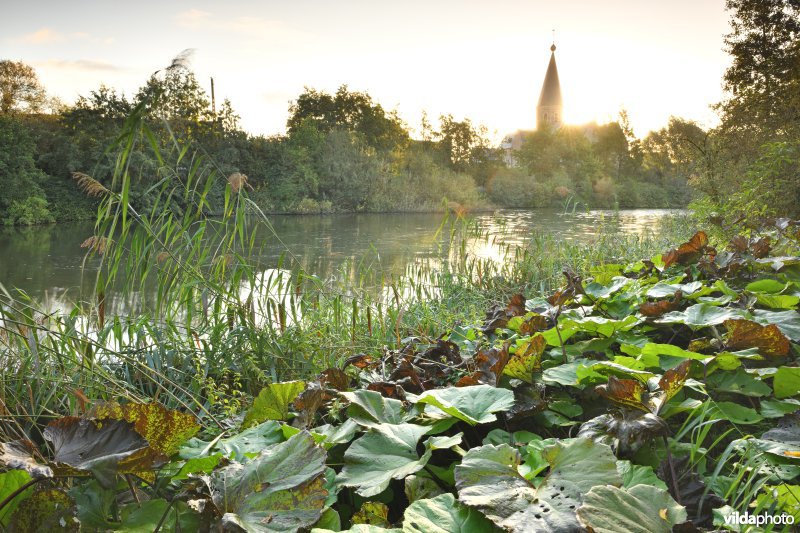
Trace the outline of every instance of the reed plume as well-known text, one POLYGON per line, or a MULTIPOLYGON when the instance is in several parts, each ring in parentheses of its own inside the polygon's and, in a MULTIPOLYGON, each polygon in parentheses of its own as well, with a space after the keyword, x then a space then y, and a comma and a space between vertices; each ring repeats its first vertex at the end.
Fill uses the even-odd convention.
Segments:
POLYGON ((72 172, 72 177, 77 183, 79 188, 91 197, 97 197, 104 196, 110 193, 110 191, 98 181, 86 174, 81 172, 72 172))

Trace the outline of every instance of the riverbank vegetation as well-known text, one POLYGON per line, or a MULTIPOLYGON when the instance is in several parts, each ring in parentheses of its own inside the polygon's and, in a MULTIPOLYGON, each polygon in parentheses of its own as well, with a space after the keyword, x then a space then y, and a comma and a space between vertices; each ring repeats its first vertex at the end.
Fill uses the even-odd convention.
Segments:
MULTIPOLYGON (((132 103, 106 89, 55 118, 9 111, 0 119, 0 134, 15 149, 3 153, 3 199, 7 213, 30 220, 56 218, 58 204, 48 194, 74 195, 73 217, 87 201, 96 214, 95 232, 83 242, 89 257, 100 262, 91 299, 79 302, 70 313, 51 313, 12 288, 0 290, 0 527, 12 531, 751 531, 735 521, 747 515, 779 519, 767 531, 788 531, 800 517, 800 222, 790 199, 796 185, 792 124, 770 129, 796 108, 776 108, 773 99, 797 95, 787 89, 797 80, 788 75, 743 84, 721 108, 748 120, 740 157, 725 129, 704 133, 677 119, 662 133, 661 141, 627 139, 628 157, 594 161, 598 172, 579 188, 576 161, 597 145, 584 145, 571 131, 536 136, 518 154, 522 167, 493 171, 492 151, 446 116, 438 136, 415 142, 399 120, 362 94, 343 89, 333 96, 308 89, 295 103, 286 137, 253 140, 235 128, 236 117, 228 104, 207 115, 208 105, 176 97, 187 91, 202 94, 180 59, 154 76, 132 103), (470 251, 481 239, 504 247, 502 235, 481 235, 452 203, 435 238, 442 244, 442 261, 411 265, 404 277, 384 280, 366 266, 323 280, 288 253, 274 268, 256 267, 255 233, 266 233, 278 246, 266 209, 370 209, 379 183, 382 196, 409 208, 455 186, 479 200, 495 193, 491 181, 504 174, 509 188, 524 180, 527 166, 554 175, 531 183, 564 187, 572 204, 611 189, 635 162, 631 146, 641 146, 642 169, 649 159, 669 165, 669 172, 653 172, 652 195, 670 179, 696 183, 702 195, 695 216, 675 215, 640 237, 616 232, 612 214, 598 239, 586 245, 535 234, 522 246, 505 246, 503 261, 476 257, 470 251), (404 190, 393 179, 419 175, 428 198, 404 190), (118 296, 139 304, 126 316, 108 312, 108 302, 118 296), (615 165, 609 188, 597 187, 615 165), (688 156, 687 145, 702 149, 700 158, 688 156), (385 171, 385 181, 358 178, 385 171), (415 168, 438 169, 439 174, 417 174, 415 168), (62 171, 62 189, 49 186, 62 171), (69 123, 69 141, 58 141, 69 123)), ((731 38, 732 70, 754 68, 735 44, 756 38, 757 25, 794 24, 781 16, 793 7, 781 2, 730 1, 737 25, 731 38)), ((35 86, 20 107, 46 105, 35 86)))

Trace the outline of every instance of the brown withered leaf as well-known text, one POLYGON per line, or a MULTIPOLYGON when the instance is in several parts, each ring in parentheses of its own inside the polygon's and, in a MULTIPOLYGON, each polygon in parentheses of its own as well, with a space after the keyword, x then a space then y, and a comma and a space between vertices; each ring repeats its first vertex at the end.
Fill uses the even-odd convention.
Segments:
POLYGON ((679 392, 684 385, 692 365, 692 359, 687 359, 676 367, 665 372, 659 380, 658 385, 660 390, 651 397, 650 403, 655 413, 658 413, 667 402, 679 392))
POLYGON ((570 268, 565 268, 562 272, 566 279, 567 283, 567 288, 573 295, 580 294, 585 294, 585 290, 584 290, 581 277, 573 272, 570 268))
POLYGON ((547 330, 550 326, 546 317, 535 313, 532 317, 523 322, 520 327, 520 333, 523 335, 528 335, 547 330))
POLYGON ((646 302, 640 305, 639 311, 643 316, 650 317, 659 317, 668 312, 669 312, 679 309, 682 299, 682 291, 676 291, 672 300, 662 300, 655 302, 646 302))
POLYGON ((492 348, 488 350, 480 349, 474 357, 474 364, 476 369, 472 374, 462 377, 456 384, 457 387, 461 387, 480 384, 487 384, 493 386, 497 386, 504 369, 509 361, 508 342, 500 349, 492 348))
POLYGON ((293 404, 294 408, 298 413, 295 425, 299 427, 309 427, 315 420, 315 416, 319 409, 327 402, 331 400, 336 396, 333 393, 326 391, 318 381, 307 382, 306 388, 294 399, 293 404))
POLYGON ((491 333, 498 329, 506 326, 509 319, 515 316, 521 316, 526 313, 525 306, 526 298, 521 294, 514 294, 506 306, 502 307, 498 305, 493 306, 486 314, 484 324, 480 329, 485 333, 491 333))
POLYGON ((665 268, 674 264, 687 265, 697 261, 705 252, 709 242, 706 232, 699 231, 687 242, 682 244, 677 248, 670 251, 663 258, 665 268))
POLYGON ((728 319, 724 323, 729 335, 726 343, 729 350, 735 350, 751 348, 758 348, 760 354, 770 357, 783 357, 788 355, 790 351, 790 341, 779 329, 774 323, 766 326, 744 319, 728 319))
POLYGON ((403 401, 407 398, 403 387, 394 383, 383 381, 370 383, 367 387, 367 390, 379 392, 383 397, 397 399, 403 401))
POLYGON ((27 440, 18 440, 5 443, 0 443, 0 466, 12 469, 24 470, 29 473, 32 478, 37 479, 52 477, 53 473, 50 467, 37 462, 34 456, 38 451, 35 445, 31 441, 27 440))
POLYGON ((619 405, 644 411, 650 412, 649 406, 645 405, 643 397, 646 395, 647 391, 642 383, 636 380, 628 379, 619 379, 612 375, 606 384, 596 386, 595 391, 600 395, 619 405))
POLYGON ((759 259, 767 256, 771 250, 771 241, 769 237, 763 237, 763 238, 756 240, 752 242, 750 248, 754 257, 759 259))
POLYGON ((517 420, 531 416, 544 410, 547 408, 547 402, 544 397, 545 389, 543 385, 526 385, 515 387, 514 392, 515 403, 508 412, 508 415, 511 420, 517 420))
POLYGON ((541 358, 547 343, 543 335, 537 334, 522 343, 506 365, 503 372, 510 377, 522 380, 528 383, 533 383, 533 373, 541 370, 541 358))
POLYGON ((558 290, 546 299, 551 306, 556 307, 561 306, 569 300, 573 298, 572 292, 566 289, 564 290, 558 290))
POLYGON ((328 387, 340 391, 345 391, 349 389, 351 380, 349 376, 343 371, 336 368, 328 368, 321 373, 319 377, 319 382, 322 387, 328 387))
POLYGON ((369 355, 365 354, 358 354, 348 358, 345 362, 343 369, 350 365, 352 365, 359 369, 364 369, 370 367, 376 366, 378 363, 375 358, 369 355))

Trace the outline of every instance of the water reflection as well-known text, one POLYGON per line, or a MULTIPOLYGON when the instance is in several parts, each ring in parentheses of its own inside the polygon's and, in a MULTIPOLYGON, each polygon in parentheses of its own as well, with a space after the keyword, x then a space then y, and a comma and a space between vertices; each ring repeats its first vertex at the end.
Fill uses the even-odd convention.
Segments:
MULTIPOLYGON (((474 258, 502 262, 515 246, 524 247, 534 235, 544 233, 555 234, 564 240, 589 241, 596 237, 601 227, 627 234, 643 234, 650 230, 660 218, 675 211, 665 210, 590 211, 564 214, 553 210, 503 211, 475 215, 472 219, 473 228, 483 237, 467 239, 464 250, 450 250, 448 235, 452 225, 446 225, 438 232, 443 219, 441 214, 350 214, 323 216, 270 216, 274 233, 263 226, 257 229, 257 256, 253 258, 256 269, 264 272, 259 278, 266 284, 277 268, 300 269, 326 282, 336 282, 339 286, 372 284, 377 289, 405 275, 409 269, 424 264, 436 269, 466 253, 474 258)), ((0 229, 0 284, 12 291, 16 287, 54 311, 69 311, 75 302, 91 299, 98 265, 96 258, 87 260, 80 244, 93 233, 93 223, 69 223, 45 227, 0 229)), ((117 294, 108 294, 109 313, 127 311, 140 296, 135 294, 124 298, 117 294)))

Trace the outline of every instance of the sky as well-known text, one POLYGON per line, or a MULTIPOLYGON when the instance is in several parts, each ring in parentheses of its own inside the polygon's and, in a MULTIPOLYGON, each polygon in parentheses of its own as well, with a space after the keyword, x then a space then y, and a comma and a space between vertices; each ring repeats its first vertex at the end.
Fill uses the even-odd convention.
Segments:
POLYGON ((34 66, 47 91, 68 104, 104 84, 132 96, 153 72, 168 65, 173 57, 185 49, 194 49, 190 66, 209 93, 213 75, 218 103, 228 97, 247 132, 268 135, 284 133, 290 103, 307 87, 333 92, 344 83, 352 90, 365 91, 387 110, 395 109, 412 130, 418 130, 423 110, 432 118, 444 114, 486 125, 496 138, 514 130, 535 128, 535 107, 543 81, 554 33, 566 123, 609 122, 626 108, 637 136, 665 126, 670 116, 680 116, 710 127, 717 123, 710 105, 722 99, 721 78, 730 61, 721 42, 729 27, 723 0, 490 0, 394 0, 296 0, 160 1, 38 0, 25 2, 10 0, 0 21, 0 58, 22 61, 34 66))

